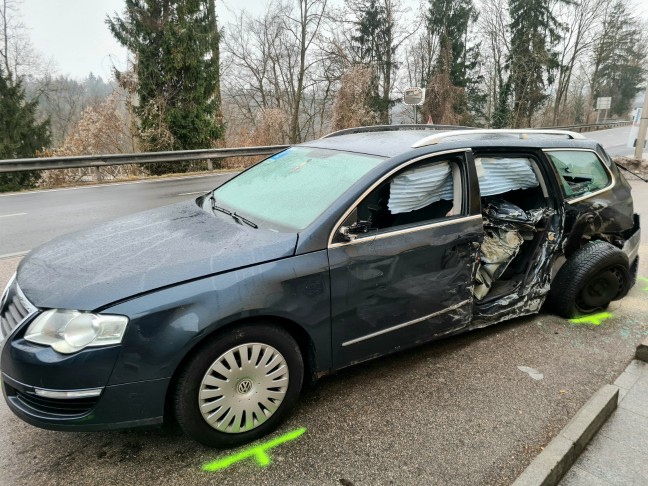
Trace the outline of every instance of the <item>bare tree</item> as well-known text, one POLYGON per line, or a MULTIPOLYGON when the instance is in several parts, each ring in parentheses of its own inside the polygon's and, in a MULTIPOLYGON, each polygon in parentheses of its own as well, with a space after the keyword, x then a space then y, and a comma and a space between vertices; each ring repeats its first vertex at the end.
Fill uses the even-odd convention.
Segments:
POLYGON ((376 123, 378 118, 378 114, 370 110, 367 105, 367 100, 371 93, 371 83, 373 75, 373 68, 370 66, 357 65, 350 68, 348 72, 343 75, 341 81, 341 85, 336 95, 333 107, 333 124, 332 129, 335 130, 366 125, 372 125, 376 123))
POLYGON ((53 61, 44 61, 36 51, 30 41, 28 29, 21 20, 20 7, 22 0, 0 0, 0 60, 3 70, 15 83, 27 76, 35 78, 40 78, 53 70, 53 61))
POLYGON ((259 121, 258 113, 270 109, 280 110, 288 115, 289 123, 287 138, 290 143, 298 143, 309 133, 315 132, 317 113, 323 113, 318 100, 330 89, 330 78, 322 74, 323 61, 318 44, 327 0, 302 0, 292 3, 282 0, 275 0, 269 3, 264 13, 258 16, 253 16, 241 11, 234 23, 227 25, 224 34, 223 59, 223 104, 228 116, 228 123, 237 125, 243 121, 253 126, 259 121))
POLYGON ((564 4, 558 4, 558 13, 557 17, 562 19, 567 28, 558 51, 560 54, 559 65, 553 109, 552 124, 556 125, 560 120, 561 114, 564 109, 574 73, 579 59, 583 59, 593 47, 597 32, 597 26, 605 16, 607 0, 580 0, 579 2, 564 4))
POLYGON ((488 126, 497 109, 498 101, 502 98, 506 98, 507 68, 507 60, 510 55, 510 38, 508 28, 508 5, 507 0, 494 0, 490 2, 482 2, 479 8, 478 29, 482 36, 482 53, 484 81, 487 94, 485 110, 486 121, 488 126))

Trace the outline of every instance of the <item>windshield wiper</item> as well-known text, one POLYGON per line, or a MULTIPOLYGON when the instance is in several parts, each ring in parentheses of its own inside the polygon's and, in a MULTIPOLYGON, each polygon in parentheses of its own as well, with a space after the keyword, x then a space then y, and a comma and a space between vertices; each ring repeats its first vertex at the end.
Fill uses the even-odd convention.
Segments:
POLYGON ((256 229, 259 227, 256 224, 244 217, 240 215, 225 208, 216 205, 216 201, 213 195, 210 198, 212 210, 222 212, 230 216, 236 220, 239 223, 243 222, 256 229))
POLYGON ((258 225, 257 225, 251 221, 235 212, 232 214, 232 217, 243 222, 256 229, 258 228, 258 225))
POLYGON ((212 211, 213 210, 214 210, 222 212, 228 215, 233 216, 232 212, 222 207, 217 206, 215 198, 212 195, 210 198, 212 211))

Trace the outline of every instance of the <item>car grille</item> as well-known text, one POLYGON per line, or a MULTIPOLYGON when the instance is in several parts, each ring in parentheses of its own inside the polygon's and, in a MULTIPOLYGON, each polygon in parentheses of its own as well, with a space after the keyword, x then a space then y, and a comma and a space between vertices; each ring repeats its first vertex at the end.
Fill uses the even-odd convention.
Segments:
POLYGON ((37 311, 37 308, 32 305, 24 295, 15 280, 12 285, 8 288, 7 293, 0 309, 0 341, 7 336, 21 323, 30 315, 37 311))
POLYGON ((77 417, 89 413, 99 400, 99 397, 94 397, 74 399, 58 399, 38 396, 32 393, 24 392, 17 390, 6 383, 4 384, 7 396, 12 397, 19 401, 23 408, 27 408, 37 412, 42 415, 51 415, 71 417, 77 417))

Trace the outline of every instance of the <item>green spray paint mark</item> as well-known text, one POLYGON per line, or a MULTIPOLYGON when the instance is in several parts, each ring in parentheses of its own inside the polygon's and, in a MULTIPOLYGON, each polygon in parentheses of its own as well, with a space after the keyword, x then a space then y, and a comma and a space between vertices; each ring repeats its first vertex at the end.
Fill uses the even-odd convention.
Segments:
MULTIPOLYGON (((648 278, 642 277, 637 277, 640 279, 647 283, 648 283, 648 278)), ((648 286, 647 286, 643 288, 644 291, 648 291, 648 286)))
POLYGON ((606 312, 595 314, 581 317, 572 319, 569 319, 569 322, 576 324, 589 324, 597 326, 601 324, 605 320, 613 317, 613 314, 606 312))
POLYGON ((253 457, 259 466, 263 467, 268 466, 271 462, 270 456, 267 453, 267 451, 286 442, 292 441, 306 432, 306 428, 301 428, 285 434, 277 438, 256 446, 247 449, 239 453, 228 456, 203 465, 202 469, 205 471, 218 471, 226 468, 233 464, 253 457))

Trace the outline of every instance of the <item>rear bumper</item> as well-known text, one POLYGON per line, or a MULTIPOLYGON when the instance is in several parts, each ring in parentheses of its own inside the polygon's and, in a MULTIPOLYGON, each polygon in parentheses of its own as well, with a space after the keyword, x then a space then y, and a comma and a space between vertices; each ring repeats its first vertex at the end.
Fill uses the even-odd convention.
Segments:
POLYGON ((639 215, 635 213, 634 216, 634 225, 632 231, 632 235, 625 242, 623 246, 622 251, 626 254, 631 266, 638 255, 640 243, 640 219, 639 215))
POLYGON ((2 388, 7 404, 14 414, 31 425, 45 429, 65 431, 99 431, 161 424, 163 420, 165 397, 170 379, 153 380, 105 387, 99 397, 83 399, 55 399, 36 396, 34 387, 17 381, 4 373, 2 373, 2 388))

